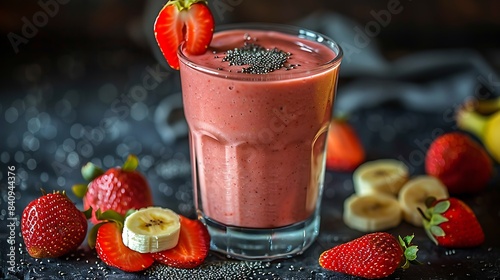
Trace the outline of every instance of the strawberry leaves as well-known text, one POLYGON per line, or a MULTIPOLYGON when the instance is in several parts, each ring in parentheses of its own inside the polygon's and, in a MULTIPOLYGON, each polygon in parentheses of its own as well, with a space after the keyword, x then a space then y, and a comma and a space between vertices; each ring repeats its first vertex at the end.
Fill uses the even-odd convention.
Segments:
POLYGON ((444 231, 439 225, 443 223, 448 221, 448 219, 441 214, 445 213, 448 210, 450 206, 450 202, 448 201, 442 201, 438 203, 429 211, 433 211, 434 215, 432 215, 430 221, 429 220, 430 232, 435 236, 445 236, 445 232, 444 231))
POLYGON ((139 161, 137 157, 134 155, 129 155, 127 158, 127 159, 123 165, 122 166, 122 170, 128 172, 130 172, 135 171, 139 164, 139 161))
POLYGON ((409 264, 419 264, 421 263, 417 261, 417 256, 418 248, 416 245, 412 245, 412 241, 414 237, 414 235, 409 235, 411 236, 406 236, 402 238, 401 236, 398 236, 398 240, 403 250, 404 260, 400 266, 401 268, 406 269, 411 265, 409 264))
POLYGON ((456 198, 450 198, 439 200, 428 200, 426 203, 428 208, 424 211, 422 209, 418 209, 423 218, 423 225, 428 236, 436 245, 453 248, 472 247, 482 244, 484 240, 484 233, 473 211, 462 201, 456 198))
MULTIPOLYGON (((123 224, 125 219, 125 217, 117 212, 112 210, 108 210, 104 212, 102 212, 99 208, 95 213, 96 219, 100 221, 102 221, 101 222, 93 226, 91 230, 89 232, 88 240, 88 244, 90 248, 95 248, 97 234, 100 227, 107 222, 113 222, 117 224, 120 229, 123 228, 123 224)), ((89 210, 91 211, 91 207, 89 210)))
MULTIPOLYGON (((81 169, 81 172, 82 176, 85 180, 85 181, 89 182, 102 175, 105 172, 103 170, 91 162, 87 162, 81 169)), ((72 186, 72 190, 75 195, 79 198, 84 198, 88 190, 88 184, 76 184, 72 186)))

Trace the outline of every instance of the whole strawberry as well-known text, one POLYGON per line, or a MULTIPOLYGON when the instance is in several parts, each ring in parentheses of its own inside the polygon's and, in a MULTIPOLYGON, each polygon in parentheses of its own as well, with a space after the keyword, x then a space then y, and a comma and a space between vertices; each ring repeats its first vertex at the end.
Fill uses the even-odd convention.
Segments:
POLYGON ((487 153, 482 146, 467 135, 459 132, 451 132, 436 138, 429 148, 425 160, 425 168, 427 173, 438 178, 447 186, 449 193, 454 194, 471 193, 475 193, 485 189, 493 174, 493 167, 492 162, 487 153))
POLYGON ((95 212, 99 209, 103 212, 109 210, 113 210, 124 216, 129 209, 137 209, 152 206, 153 202, 151 191, 146 180, 140 172, 136 170, 138 163, 137 157, 130 155, 122 167, 109 168, 105 173, 100 168, 89 162, 82 169, 82 174, 84 178, 91 182, 87 185, 76 185, 72 188, 76 195, 83 198, 83 204, 85 209, 94 208, 91 220, 94 225, 99 222, 95 216, 95 212))
POLYGON ((62 256, 77 249, 82 243, 86 236, 87 230, 87 219, 84 213, 77 209, 73 202, 68 198, 64 192, 61 193, 57 192, 46 194, 42 191, 43 195, 29 203, 23 212, 21 222, 21 230, 25 245, 28 252, 33 258, 54 258, 62 256))
POLYGON ((485 236, 481 226, 474 213, 469 206, 462 201, 456 198, 447 198, 449 199, 431 200, 427 201, 428 207, 425 211, 419 210, 423 216, 423 224, 427 234, 434 243, 444 247, 455 248, 472 247, 480 245, 484 242, 485 236))
POLYGON ((330 270, 364 278, 375 279, 386 277, 392 274, 396 269, 400 267, 404 269, 408 268, 410 263, 417 263, 416 256, 418 250, 417 246, 410 244, 414 236, 408 236, 404 238, 399 237, 397 239, 389 233, 381 232, 375 232, 363 236, 351 241, 332 248, 322 253, 319 259, 319 264, 324 268, 330 270))

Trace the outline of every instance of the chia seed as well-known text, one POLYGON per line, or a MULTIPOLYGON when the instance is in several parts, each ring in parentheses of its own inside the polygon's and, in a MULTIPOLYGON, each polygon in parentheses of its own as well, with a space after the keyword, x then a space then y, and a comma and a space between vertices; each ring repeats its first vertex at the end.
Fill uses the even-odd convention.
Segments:
POLYGON ((194 279, 192 280, 201 279, 253 279, 254 276, 261 274, 264 268, 261 262, 249 262, 239 261, 237 262, 216 262, 202 265, 201 269, 191 270, 193 269, 183 269, 175 268, 159 264, 154 265, 145 271, 144 275, 160 280, 179 279, 194 279))
POLYGON ((253 74, 266 74, 280 69, 284 67, 287 71, 296 68, 299 64, 292 64, 286 63, 292 54, 284 51, 277 48, 267 49, 260 45, 259 44, 250 42, 251 38, 248 34, 245 34, 243 47, 226 51, 225 56, 222 60, 224 62, 228 62, 230 66, 243 66, 239 72, 253 74))

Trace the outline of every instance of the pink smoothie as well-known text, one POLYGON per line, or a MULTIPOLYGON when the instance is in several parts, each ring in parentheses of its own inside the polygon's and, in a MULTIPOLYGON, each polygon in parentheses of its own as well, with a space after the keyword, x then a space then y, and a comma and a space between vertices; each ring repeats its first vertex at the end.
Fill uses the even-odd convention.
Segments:
POLYGON ((272 228, 290 225, 308 219, 316 209, 323 182, 325 140, 333 106, 335 86, 339 67, 323 66, 335 58, 335 53, 326 46, 282 33, 250 30, 216 32, 209 50, 203 55, 187 56, 190 61, 203 66, 204 70, 197 70, 184 64, 186 60, 181 58, 180 70, 185 114, 190 130, 190 141, 195 177, 194 183, 198 206, 207 217, 226 225, 254 228, 272 228), (292 69, 283 68, 268 74, 237 73, 244 66, 228 66, 228 62, 222 62, 226 50, 242 47, 247 35, 256 43, 266 48, 278 48, 292 54, 287 63, 298 65, 292 69))

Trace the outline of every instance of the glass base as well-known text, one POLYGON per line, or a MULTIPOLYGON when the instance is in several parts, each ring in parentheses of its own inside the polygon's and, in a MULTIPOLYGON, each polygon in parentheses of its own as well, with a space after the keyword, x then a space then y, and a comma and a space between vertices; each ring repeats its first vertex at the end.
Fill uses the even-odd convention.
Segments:
POLYGON ((296 224, 284 227, 269 229, 256 229, 227 226, 217 222, 199 213, 199 218, 207 227, 211 237, 211 250, 224 254, 229 258, 233 258, 243 260, 272 260, 291 257, 303 253, 315 240, 319 233, 320 221, 320 216, 315 214, 306 220, 296 224))

